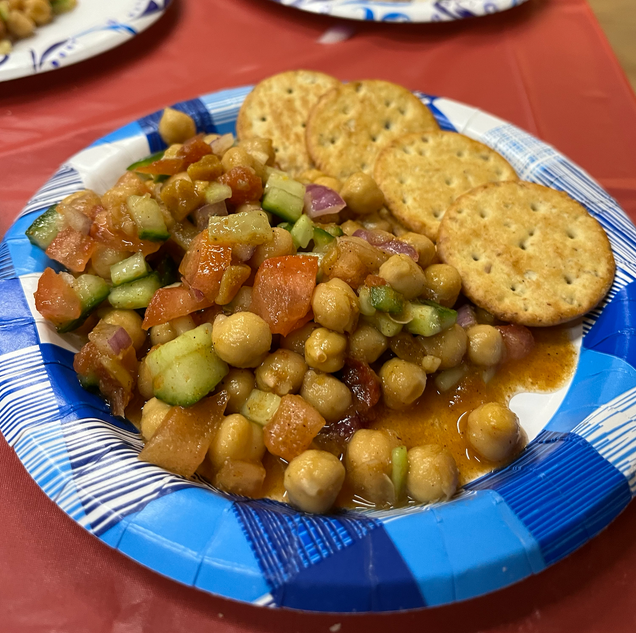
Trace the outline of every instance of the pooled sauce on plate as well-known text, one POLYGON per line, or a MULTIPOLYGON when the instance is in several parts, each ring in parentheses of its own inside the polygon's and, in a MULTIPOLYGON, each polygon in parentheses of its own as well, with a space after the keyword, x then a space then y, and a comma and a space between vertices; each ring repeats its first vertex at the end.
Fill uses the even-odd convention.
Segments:
MULTIPOLYGON (((506 362, 486 384, 482 378, 484 370, 472 369, 458 385, 443 393, 437 391, 433 379, 429 378, 425 393, 413 407, 405 411, 394 411, 379 403, 376 420, 370 425, 371 429, 386 429, 395 433, 407 448, 432 443, 444 446, 452 453, 458 468, 460 486, 504 465, 479 458, 469 447, 463 435, 467 415, 474 409, 487 402, 509 403, 512 397, 523 392, 553 392, 564 386, 574 372, 577 356, 576 350, 569 336, 569 330, 562 327, 532 329, 535 345, 531 353, 521 360, 506 362)), ((262 496, 282 501, 286 499, 283 485, 284 463, 268 454, 264 462, 267 472, 262 496)), ((352 493, 346 481, 334 505, 347 508, 374 506, 352 493)), ((524 420, 520 418, 520 426, 524 428, 524 420)))

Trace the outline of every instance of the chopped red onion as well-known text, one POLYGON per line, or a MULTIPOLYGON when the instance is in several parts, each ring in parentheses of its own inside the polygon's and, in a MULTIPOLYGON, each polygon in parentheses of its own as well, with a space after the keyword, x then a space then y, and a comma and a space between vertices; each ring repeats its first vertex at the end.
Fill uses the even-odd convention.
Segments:
POLYGON ((117 356, 126 349, 132 345, 132 340, 127 331, 123 327, 119 326, 115 332, 108 338, 108 344, 115 356, 117 356))
POLYGON ((75 230, 85 235, 88 235, 92 224, 92 220, 81 212, 69 205, 64 205, 63 213, 62 214, 68 225, 75 230))
POLYGON ((408 244, 396 238, 376 234, 366 229, 357 229, 352 236, 363 239, 383 252, 390 254, 403 254, 408 256, 416 262, 419 260, 419 255, 415 248, 408 244))
POLYGON ((469 304, 465 304, 458 309, 457 314, 457 322, 461 327, 466 328, 472 327, 472 326, 477 324, 477 320, 473 306, 469 304))
POLYGON ((207 204, 195 210, 193 214, 198 231, 202 231, 208 227, 210 216, 224 216, 228 215, 228 212, 225 200, 212 204, 207 204))
POLYGON ((326 186, 314 184, 307 185, 304 200, 304 209, 306 214, 313 219, 325 215, 339 213, 347 205, 336 191, 326 186))
POLYGON ((495 326, 501 333, 504 341, 506 354, 504 360, 518 360, 523 358, 529 354, 533 348, 535 343, 532 332, 524 326, 512 324, 504 326, 495 326))
POLYGON ((234 144, 234 135, 230 133, 222 135, 211 142, 210 146, 212 150, 212 153, 219 157, 219 158, 223 156, 227 150, 231 148, 234 144))

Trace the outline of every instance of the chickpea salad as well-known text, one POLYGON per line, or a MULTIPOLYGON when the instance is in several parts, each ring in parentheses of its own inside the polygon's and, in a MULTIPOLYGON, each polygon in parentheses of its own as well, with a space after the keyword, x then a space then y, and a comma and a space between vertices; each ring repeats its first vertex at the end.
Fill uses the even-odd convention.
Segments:
MULTIPOLYGON (((312 169, 294 177, 277 168, 271 140, 257 137, 237 142, 232 134, 197 134, 192 118, 168 107, 160 120, 159 131, 168 148, 130 165, 114 186, 101 196, 89 190, 74 193, 44 212, 26 232, 31 241, 67 270, 61 273, 47 267, 39 280, 35 298, 37 310, 62 333, 73 331, 87 338, 73 363, 81 384, 106 398, 114 416, 138 417, 145 446, 138 457, 188 478, 198 473, 222 491, 250 497, 273 496, 307 512, 323 513, 338 505, 344 487, 365 504, 381 508, 449 500, 461 481, 456 461, 443 441, 414 445, 391 428, 377 428, 384 411, 414 411, 425 392, 455 394, 467 376, 484 384, 533 352, 534 335, 527 327, 502 323, 461 296, 462 280, 456 269, 439 261, 434 243, 423 235, 405 230, 386 209, 383 193, 370 175, 358 171, 342 181, 312 169), (275 470, 282 479, 282 493, 273 495, 268 479, 275 470)), ((526 441, 518 418, 503 402, 493 401, 479 404, 463 418, 462 443, 492 468, 514 459, 526 441)))
POLYGON ((50 23, 56 15, 68 12, 76 7, 78 0, 0 0, 0 55, 10 54, 15 41, 26 38, 34 34, 37 28, 50 23))

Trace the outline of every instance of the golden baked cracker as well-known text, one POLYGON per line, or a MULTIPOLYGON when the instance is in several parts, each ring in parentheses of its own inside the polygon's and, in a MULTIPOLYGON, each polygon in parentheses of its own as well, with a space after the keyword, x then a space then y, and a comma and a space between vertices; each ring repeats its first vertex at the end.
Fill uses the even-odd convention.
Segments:
POLYGON ((338 80, 321 72, 306 70, 295 70, 281 73, 270 77, 257 84, 242 104, 237 121, 237 135, 240 140, 256 137, 271 138, 276 154, 276 161, 281 169, 296 175, 312 166, 305 144, 305 130, 309 113, 322 95, 340 84, 338 80))
POLYGON ((597 305, 607 293, 613 281, 615 265, 609 241, 602 227, 581 205, 566 194, 540 185, 519 181, 486 184, 459 197, 447 211, 440 225, 437 247, 441 259, 458 270, 462 279, 464 293, 476 304, 503 320, 529 326, 550 326, 571 320, 586 313, 597 305))
POLYGON ((322 97, 310 114, 306 137, 309 153, 318 168, 329 175, 343 179, 360 170, 371 175, 378 152, 394 139, 411 132, 424 132, 439 129, 434 117, 428 108, 408 90, 398 85, 380 80, 364 80, 351 82, 334 89, 322 97))
POLYGON ((409 134, 395 140, 378 155, 374 170, 374 178, 384 194, 387 205, 393 214, 406 226, 435 240, 441 219, 445 211, 456 198, 477 186, 490 182, 517 179, 515 171, 503 157, 485 145, 456 132, 434 131, 423 134, 409 134))

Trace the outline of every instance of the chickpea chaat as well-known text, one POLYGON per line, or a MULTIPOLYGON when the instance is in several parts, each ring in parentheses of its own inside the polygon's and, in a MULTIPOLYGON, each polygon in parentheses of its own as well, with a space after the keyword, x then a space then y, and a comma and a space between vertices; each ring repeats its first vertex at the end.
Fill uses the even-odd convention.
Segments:
MULTIPOLYGON (((312 169, 295 178, 276 168, 272 141, 261 137, 237 142, 232 134, 196 134, 194 120, 182 112, 166 108, 158 129, 169 148, 133 164, 104 196, 88 190, 72 194, 43 213, 26 232, 30 239, 69 272, 43 271, 35 295, 37 310, 62 333, 75 331, 88 337, 73 363, 82 385, 104 395, 114 416, 124 416, 131 407, 142 408, 139 427, 146 444, 139 457, 188 478, 198 472, 221 490, 251 497, 263 496, 268 463, 277 462, 288 502, 305 512, 326 512, 334 505, 345 482, 358 497, 377 507, 448 500, 458 487, 458 470, 452 454, 441 444, 407 446, 394 431, 368 428, 380 410, 405 410, 416 405, 427 387, 441 392, 453 389, 471 369, 488 378, 508 361, 531 353, 534 335, 524 326, 502 324, 461 296, 462 281, 456 269, 439 261, 434 243, 428 237, 405 230, 386 210, 382 193, 371 176, 358 171, 343 182, 312 169)), ((523 448, 524 438, 517 416, 503 404, 489 401, 468 414, 464 435, 467 448, 495 464, 508 462, 523 448)))

